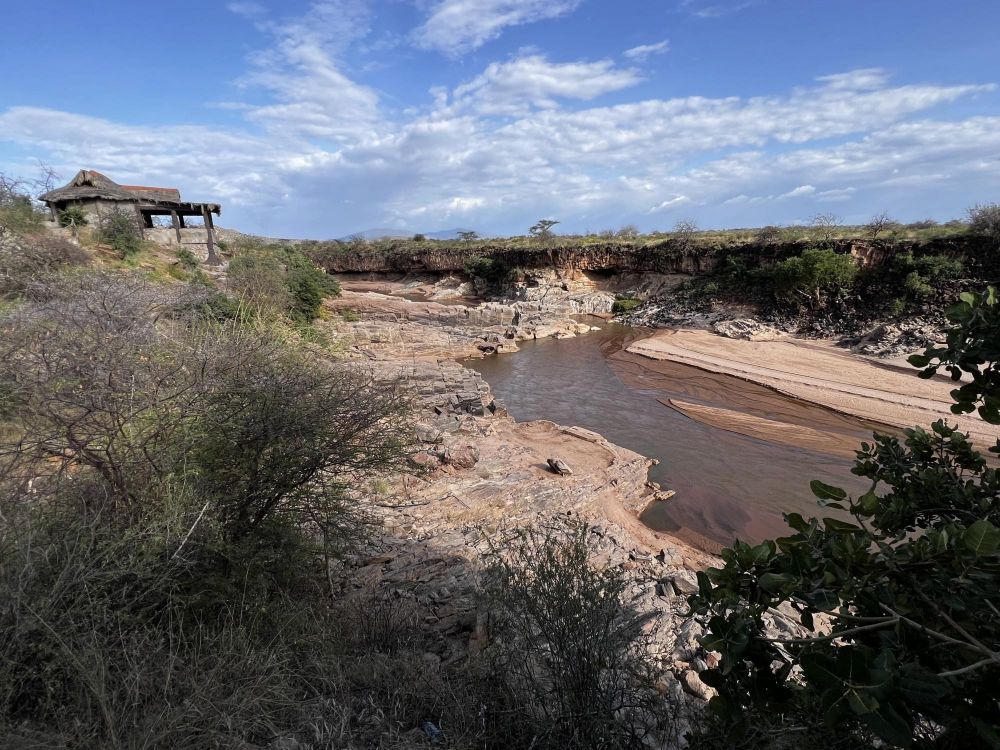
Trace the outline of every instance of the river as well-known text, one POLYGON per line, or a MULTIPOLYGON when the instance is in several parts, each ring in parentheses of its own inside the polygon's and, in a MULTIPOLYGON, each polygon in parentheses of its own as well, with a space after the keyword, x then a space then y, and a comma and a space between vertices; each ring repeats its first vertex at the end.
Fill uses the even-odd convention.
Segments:
POLYGON ((712 374, 693 367, 653 361, 623 350, 643 332, 613 323, 603 323, 600 331, 569 339, 545 339, 520 343, 521 352, 468 361, 464 364, 480 372, 512 416, 519 421, 543 419, 593 430, 615 443, 661 462, 650 471, 650 478, 677 493, 672 499, 652 504, 641 518, 650 527, 672 534, 711 552, 739 538, 752 542, 788 533, 781 513, 796 511, 806 516, 832 514, 819 508, 807 485, 812 478, 863 493, 865 485, 850 473, 851 458, 799 448, 777 433, 772 440, 738 434, 722 426, 696 420, 667 405, 671 399, 750 414, 795 425, 818 426, 860 441, 871 438, 871 425, 789 397, 730 376, 712 374))

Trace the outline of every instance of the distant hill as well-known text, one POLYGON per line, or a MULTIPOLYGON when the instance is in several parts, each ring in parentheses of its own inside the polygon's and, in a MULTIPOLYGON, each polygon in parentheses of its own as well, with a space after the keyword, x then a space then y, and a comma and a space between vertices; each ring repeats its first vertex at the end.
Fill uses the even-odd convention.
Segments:
POLYGON ((416 230, 411 230, 396 228, 374 228, 337 238, 341 241, 347 241, 359 235, 367 240, 384 239, 410 239, 416 234, 420 233, 429 239, 447 240, 452 239, 457 239, 460 231, 470 231, 462 228, 447 229, 430 232, 420 232, 416 230))

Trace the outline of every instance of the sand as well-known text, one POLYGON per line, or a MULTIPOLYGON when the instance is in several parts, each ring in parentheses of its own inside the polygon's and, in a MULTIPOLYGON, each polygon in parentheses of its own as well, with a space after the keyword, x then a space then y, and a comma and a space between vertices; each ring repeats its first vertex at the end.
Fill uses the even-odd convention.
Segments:
MULTIPOLYGON (((944 419, 966 432, 983 448, 992 446, 1000 436, 1000 427, 987 424, 974 415, 953 415, 950 410, 953 382, 943 376, 927 380, 917 377, 917 370, 904 362, 875 360, 838 348, 833 342, 797 339, 789 336, 769 341, 749 341, 726 338, 704 330, 659 330, 650 337, 631 344, 626 351, 649 359, 676 362, 711 372, 734 376, 775 390, 781 393, 846 414, 902 428, 917 425, 926 426, 937 419, 944 419)), ((693 417, 721 425, 727 415, 702 413, 674 404, 693 417)), ((746 429, 758 434, 769 429, 767 424, 739 425, 734 423, 732 429, 746 429)))

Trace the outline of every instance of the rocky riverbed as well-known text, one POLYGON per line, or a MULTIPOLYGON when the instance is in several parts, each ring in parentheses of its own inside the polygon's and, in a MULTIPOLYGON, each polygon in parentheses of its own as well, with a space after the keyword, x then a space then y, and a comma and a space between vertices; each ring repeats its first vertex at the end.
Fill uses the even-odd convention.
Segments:
POLYGON ((576 317, 581 310, 605 305, 604 292, 568 285, 525 294, 527 298, 468 305, 471 290, 449 281, 426 284, 420 280, 342 280, 344 294, 330 304, 332 324, 349 357, 365 362, 379 379, 399 383, 413 395, 415 409, 413 469, 382 490, 379 512, 385 531, 366 553, 349 561, 353 590, 344 594, 406 600, 419 608, 436 644, 426 659, 447 665, 466 659, 489 639, 488 614, 477 609, 475 593, 482 560, 509 531, 571 519, 588 523, 594 564, 617 566, 628 572, 630 601, 641 613, 656 613, 645 625, 661 669, 658 687, 692 716, 712 693, 697 676, 711 657, 698 645, 699 628, 684 618, 687 597, 696 590, 695 571, 715 563, 715 557, 644 525, 638 518, 643 508, 668 494, 647 480, 651 460, 584 429, 541 421, 518 423, 510 417, 478 373, 461 365, 458 359, 514 350, 525 338, 582 335, 593 327, 576 317), (563 461, 573 472, 563 476, 550 468, 548 459, 563 461))
MULTIPOLYGON (((718 562, 710 553, 644 524, 639 515, 661 503, 670 503, 668 490, 648 480, 654 461, 582 427, 545 421, 515 422, 481 376, 460 362, 472 357, 512 356, 525 341, 586 335, 608 318, 617 293, 658 285, 660 295, 670 288, 670 277, 597 279, 545 271, 496 300, 478 298, 484 290, 458 277, 341 276, 343 295, 327 304, 329 324, 347 356, 366 364, 376 377, 413 395, 414 406, 412 469, 378 491, 383 534, 361 555, 349 560, 351 595, 412 603, 435 638, 426 658, 430 664, 460 664, 489 640, 489 614, 478 609, 476 589, 483 561, 511 531, 573 520, 588 523, 593 563, 619 567, 628 574, 630 603, 650 616, 645 627, 661 670, 657 689, 684 707, 681 712, 689 721, 713 693, 697 676, 714 657, 698 645, 699 627, 684 617, 688 596, 696 590, 695 572, 718 562), (552 470, 554 462, 571 469, 568 474, 552 470)), ((782 450, 806 449, 847 461, 857 440, 851 414, 900 425, 926 421, 946 407, 947 383, 921 381, 900 366, 878 364, 830 344, 798 340, 772 324, 730 312, 686 322, 686 331, 664 331, 632 343, 617 358, 641 358, 646 364, 636 376, 648 379, 661 363, 746 379, 763 393, 794 398, 823 412, 820 419, 757 395, 758 403, 722 409, 687 399, 667 404, 694 422, 758 441, 771 442, 775 433, 783 436, 782 450)), ((792 613, 774 611, 769 625, 777 632, 798 632, 792 613)), ((884 353, 897 332, 888 330, 858 343, 884 353)))

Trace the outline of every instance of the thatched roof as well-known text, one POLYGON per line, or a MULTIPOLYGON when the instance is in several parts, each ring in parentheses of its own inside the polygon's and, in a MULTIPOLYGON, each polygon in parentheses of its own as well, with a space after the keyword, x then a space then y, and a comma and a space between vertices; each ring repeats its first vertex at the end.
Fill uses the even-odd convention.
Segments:
POLYGON ((72 180, 64 186, 47 192, 39 197, 45 203, 51 203, 83 199, 98 199, 129 201, 137 200, 136 194, 128 192, 121 186, 111 180, 101 173, 94 170, 80 170, 72 180))
MULTIPOLYGON (((47 192, 39 197, 46 204, 56 204, 75 200, 100 199, 115 201, 137 202, 143 205, 163 205, 169 207, 178 207, 190 210, 201 205, 182 201, 180 191, 175 188, 170 188, 130 185, 120 185, 96 170, 80 170, 67 185, 47 192)), ((221 213, 218 204, 203 204, 214 213, 221 213)))
POLYGON ((121 188, 131 193, 136 194, 143 200, 162 202, 181 202, 180 190, 173 188, 169 188, 129 185, 122 185, 121 188))

